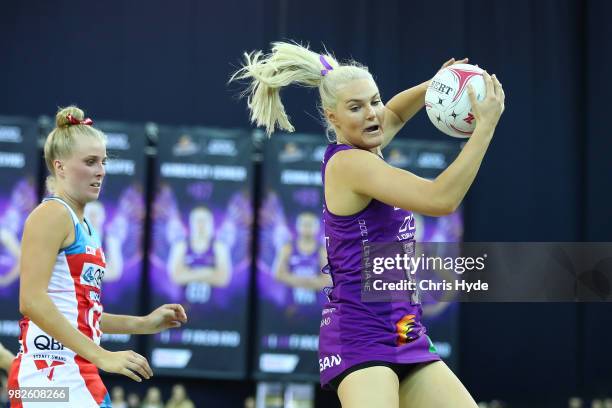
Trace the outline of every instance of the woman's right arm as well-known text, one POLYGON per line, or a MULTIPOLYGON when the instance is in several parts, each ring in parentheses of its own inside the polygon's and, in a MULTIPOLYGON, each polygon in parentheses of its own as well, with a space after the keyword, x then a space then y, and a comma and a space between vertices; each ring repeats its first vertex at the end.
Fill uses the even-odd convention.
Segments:
POLYGON ((330 160, 326 172, 326 180, 330 175, 336 186, 344 186, 359 196, 371 197, 390 205, 432 216, 440 216, 452 213, 460 204, 474 180, 493 135, 498 121, 504 109, 504 93, 500 83, 495 76, 491 77, 485 73, 484 77, 488 95, 482 102, 476 102, 472 89, 468 90, 477 124, 476 128, 466 144, 454 162, 433 181, 419 177, 407 171, 390 166, 375 155, 365 150, 352 149, 339 152, 330 160))
POLYGON ((145 358, 132 351, 117 352, 113 353, 105 350, 74 327, 59 310, 47 294, 48 286, 57 255, 66 240, 74 240, 73 223, 66 209, 59 203, 47 202, 36 208, 30 215, 26 221, 23 234, 20 264, 20 293, 19 300, 20 312, 31 320, 45 332, 79 355, 105 371, 122 374, 141 382, 135 371, 147 379, 152 373, 145 358))

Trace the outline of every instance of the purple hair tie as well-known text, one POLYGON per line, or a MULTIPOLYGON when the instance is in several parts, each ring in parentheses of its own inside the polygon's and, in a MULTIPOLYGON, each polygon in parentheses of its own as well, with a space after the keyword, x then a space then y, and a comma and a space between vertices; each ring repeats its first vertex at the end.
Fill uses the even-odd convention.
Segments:
POLYGON ((325 68, 326 69, 321 70, 321 75, 324 76, 330 71, 334 69, 333 68, 327 61, 323 55, 320 55, 319 58, 320 61, 325 68))

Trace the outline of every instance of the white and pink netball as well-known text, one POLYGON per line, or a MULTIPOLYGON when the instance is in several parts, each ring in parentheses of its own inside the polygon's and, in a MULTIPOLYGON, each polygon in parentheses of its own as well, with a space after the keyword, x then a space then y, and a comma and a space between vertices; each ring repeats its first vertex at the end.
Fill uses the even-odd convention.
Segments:
POLYGON ((455 64, 439 71, 432 79, 425 96, 425 106, 428 117, 439 130, 452 137, 467 138, 473 133, 476 125, 476 120, 473 115, 467 89, 470 84, 473 88, 479 101, 486 97, 486 90, 481 68, 468 64, 455 64))

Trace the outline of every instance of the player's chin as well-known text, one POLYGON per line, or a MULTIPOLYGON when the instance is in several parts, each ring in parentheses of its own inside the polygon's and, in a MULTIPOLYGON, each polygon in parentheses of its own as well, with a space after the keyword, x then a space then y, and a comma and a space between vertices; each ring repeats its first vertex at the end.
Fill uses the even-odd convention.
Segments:
POLYGON ((384 140, 384 137, 382 131, 380 131, 373 134, 366 132, 364 132, 362 136, 362 142, 364 147, 368 149, 376 148, 382 145, 384 140))
POLYGON ((88 191, 85 197, 87 202, 95 201, 98 200, 100 194, 100 190, 98 187, 97 191, 88 191))

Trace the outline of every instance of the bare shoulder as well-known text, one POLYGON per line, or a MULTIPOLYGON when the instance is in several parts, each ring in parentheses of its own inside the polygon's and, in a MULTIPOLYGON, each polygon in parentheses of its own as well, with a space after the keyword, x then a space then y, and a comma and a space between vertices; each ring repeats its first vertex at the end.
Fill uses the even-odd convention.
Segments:
POLYGON ((329 159, 327 167, 332 166, 341 166, 354 164, 355 160, 381 160, 376 155, 369 151, 357 148, 353 148, 351 149, 342 150, 337 152, 329 159))
POLYGON ((57 227, 63 224, 70 226, 72 225, 72 221, 71 216, 67 208, 62 204, 54 200, 49 200, 40 204, 32 211, 28 217, 28 221, 38 224, 57 227))
POLYGON ((382 171, 391 168, 382 158, 371 152, 360 149, 350 149, 341 151, 335 154, 329 161, 326 168, 326 181, 333 181, 329 179, 341 181, 343 185, 349 187, 351 191, 356 191, 356 187, 370 181, 374 180, 382 171))
POLYGON ((371 195, 365 194, 360 190, 359 186, 363 184, 368 184, 372 182, 373 178, 371 172, 374 167, 386 164, 381 159, 374 154, 365 150, 355 149, 339 151, 328 161, 325 172, 325 197, 327 208, 333 213, 337 215, 351 215, 360 211, 366 207, 372 199, 371 195))
POLYGON ((40 231, 51 238, 58 237, 62 237, 62 240, 69 236, 73 230, 73 222, 70 214, 67 208, 62 204, 53 200, 49 200, 38 205, 30 214, 26 220, 25 229, 28 232, 40 231))
POLYGON ((338 215, 350 215, 365 207, 372 198, 386 204, 432 216, 446 215, 449 211, 448 206, 441 198, 442 194, 434 183, 405 170, 391 166, 375 154, 364 150, 352 149, 336 153, 329 161, 325 176, 325 196, 329 210, 338 215))

